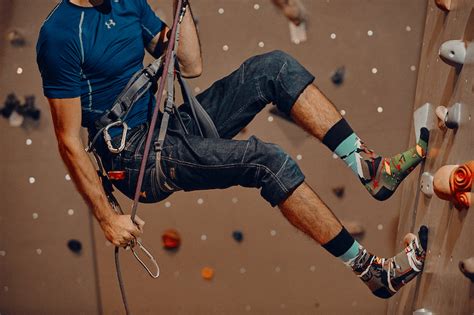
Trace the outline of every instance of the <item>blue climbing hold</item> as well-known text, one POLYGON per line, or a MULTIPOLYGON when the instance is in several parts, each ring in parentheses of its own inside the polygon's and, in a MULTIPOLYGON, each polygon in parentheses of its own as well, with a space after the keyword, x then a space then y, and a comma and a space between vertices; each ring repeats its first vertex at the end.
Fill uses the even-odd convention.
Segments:
POLYGON ((237 230, 232 233, 232 235, 235 241, 240 242, 244 241, 243 240, 243 234, 242 232, 237 230))

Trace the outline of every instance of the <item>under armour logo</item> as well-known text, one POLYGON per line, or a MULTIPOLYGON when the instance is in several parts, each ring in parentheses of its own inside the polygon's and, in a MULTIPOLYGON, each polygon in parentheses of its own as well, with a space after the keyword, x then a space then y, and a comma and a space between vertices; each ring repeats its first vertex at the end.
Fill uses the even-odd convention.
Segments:
POLYGON ((116 23, 111 19, 109 19, 106 23, 105 21, 105 25, 106 25, 108 29, 110 29, 116 25, 116 23))

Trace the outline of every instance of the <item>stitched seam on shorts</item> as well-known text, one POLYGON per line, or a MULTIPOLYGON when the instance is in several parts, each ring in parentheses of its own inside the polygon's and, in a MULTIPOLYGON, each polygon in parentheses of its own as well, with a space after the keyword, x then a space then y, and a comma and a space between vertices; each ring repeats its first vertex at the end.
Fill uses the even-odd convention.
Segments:
POLYGON ((287 188, 285 186, 272 170, 265 166, 266 165, 251 163, 235 163, 220 165, 204 165, 196 164, 184 161, 178 160, 172 158, 168 158, 162 157, 162 159, 172 162, 189 166, 197 168, 210 169, 224 169, 239 166, 248 167, 246 166, 261 168, 265 169, 275 180, 280 187, 285 193, 289 192, 287 188))
POLYGON ((249 106, 252 102, 248 102, 248 103, 240 107, 238 111, 234 112, 234 114, 233 114, 229 117, 228 118, 225 122, 222 123, 222 125, 226 125, 228 122, 232 120, 240 114, 243 110, 249 106))
POLYGON ((276 77, 276 80, 279 80, 281 73, 286 66, 287 66, 288 62, 289 61, 285 61, 285 62, 279 71, 276 77))
POLYGON ((262 91, 260 87, 260 84, 258 83, 257 82, 256 86, 258 94, 262 100, 266 102, 266 103, 270 103, 270 102, 265 96, 262 91))
POLYGON ((242 68, 240 82, 242 85, 245 81, 245 63, 242 64, 242 68))
POLYGON ((284 167, 287 163, 289 159, 289 156, 287 155, 285 160, 278 172, 277 171, 276 176, 278 176, 283 169, 284 167))
POLYGON ((244 163, 244 160, 249 146, 250 142, 247 142, 247 144, 242 158, 241 163, 244 163))

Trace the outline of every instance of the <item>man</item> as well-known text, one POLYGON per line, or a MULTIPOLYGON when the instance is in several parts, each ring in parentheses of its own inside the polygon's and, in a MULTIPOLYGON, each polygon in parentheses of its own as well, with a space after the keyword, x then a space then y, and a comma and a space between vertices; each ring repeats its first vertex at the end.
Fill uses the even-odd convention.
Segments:
MULTIPOLYGON (((159 202, 177 190, 221 189, 236 185, 261 188, 261 195, 273 206, 278 206, 289 221, 320 244, 333 255, 339 258, 359 276, 377 297, 388 298, 420 272, 424 264, 426 244, 424 240, 421 247, 415 235, 409 234, 406 238, 407 248, 394 257, 386 259, 371 254, 350 235, 330 210, 304 181, 304 176, 294 160, 276 145, 263 142, 254 136, 244 141, 231 140, 269 103, 273 103, 282 111, 290 115, 301 127, 320 140, 349 166, 372 196, 380 200, 389 198, 400 183, 425 156, 429 132, 423 128, 417 146, 392 158, 383 158, 368 149, 326 97, 312 83, 315 78, 294 59, 283 52, 277 51, 248 59, 230 75, 218 81, 197 97, 213 120, 221 137, 217 139, 200 138, 194 121, 190 117, 189 103, 180 107, 180 114, 191 135, 183 135, 174 116, 165 142, 160 166, 155 165, 155 152, 143 157, 143 145, 148 126, 147 119, 151 95, 144 95, 126 119, 130 128, 125 149, 119 154, 110 153, 101 142, 96 147, 107 170, 125 170, 126 178, 113 184, 130 198, 136 186, 139 166, 144 157, 148 159, 141 202, 159 202), (166 177, 165 186, 156 181, 157 166, 161 168, 166 177)), ((140 235, 144 222, 137 217, 138 228, 131 222, 130 216, 116 214, 109 204, 93 165, 84 151, 79 134, 81 124, 87 128, 91 137, 96 133, 94 122, 108 109, 134 73, 143 67, 144 48, 155 57, 160 56, 166 46, 168 29, 153 12, 145 0, 63 0, 47 18, 41 30, 37 46, 37 59, 43 80, 44 92, 49 101, 60 153, 77 187, 100 224, 107 239, 115 245, 122 246, 140 235)), ((181 73, 189 78, 199 76, 203 70, 199 40, 189 6, 182 22, 180 41, 177 52, 181 73)), ((120 136, 116 130, 114 142, 118 144, 120 136)), ((156 139, 158 128, 152 131, 156 139)))

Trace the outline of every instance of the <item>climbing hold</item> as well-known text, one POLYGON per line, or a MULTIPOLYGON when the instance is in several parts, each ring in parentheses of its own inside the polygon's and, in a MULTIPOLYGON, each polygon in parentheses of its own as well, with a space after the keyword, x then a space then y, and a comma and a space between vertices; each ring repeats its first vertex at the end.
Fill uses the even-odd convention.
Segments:
POLYGON ((331 77, 332 82, 337 86, 339 86, 343 84, 345 77, 345 67, 343 66, 336 69, 336 70, 331 77))
POLYGON ((82 245, 80 241, 73 239, 72 239, 68 241, 67 245, 70 250, 74 253, 76 254, 80 254, 82 249, 82 245))
POLYGON ((423 308, 421 309, 415 310, 413 313, 413 315, 433 315, 433 312, 427 309, 423 308))
POLYGON ((451 201, 458 210, 468 209, 472 203, 472 187, 474 180, 474 160, 471 160, 460 166, 458 165, 446 165, 440 168, 434 175, 433 183, 434 191, 439 198, 444 200, 451 201))
POLYGON ((420 139, 420 131, 423 127, 429 130, 433 130, 435 126, 436 116, 432 104, 428 103, 425 103, 414 112, 414 122, 416 138, 417 140, 420 139))
POLYGON ((235 241, 239 242, 239 243, 243 241, 243 233, 241 231, 237 230, 232 233, 232 237, 233 237, 235 241))
POLYGON ((8 40, 12 46, 16 47, 20 47, 25 45, 26 43, 26 41, 24 37, 20 32, 16 30, 11 30, 13 31, 8 32, 7 37, 8 40))
POLYGON ((439 50, 439 54, 441 58, 447 63, 451 65, 455 64, 459 65, 463 65, 466 59, 467 43, 461 40, 451 40, 444 42, 441 46, 439 50))
POLYGON ((176 250, 180 247, 181 243, 181 238, 179 234, 176 230, 172 229, 168 229, 163 233, 162 237, 163 247, 167 250, 176 250))
POLYGON ((424 172, 421 177, 420 183, 420 187, 421 191, 424 195, 428 197, 432 197, 434 193, 433 181, 433 177, 434 178, 432 174, 428 172, 424 172))
POLYGON ((461 121, 462 103, 456 103, 448 108, 439 105, 436 109, 436 114, 439 119, 438 126, 442 129, 448 128, 451 129, 456 129, 460 127, 461 121))
POLYGON ((459 267, 462 273, 473 282, 474 282, 474 257, 471 257, 469 258, 459 262, 459 267))
POLYGON ((289 21, 290 36, 291 40, 294 44, 299 44, 307 40, 306 25, 306 11, 303 6, 299 0, 272 0, 273 4, 282 12, 289 21))
POLYGON ((332 190, 335 195, 340 199, 342 199, 344 197, 345 193, 345 187, 343 186, 339 186, 332 189, 332 190))
POLYGON ((272 0, 273 4, 284 14, 287 19, 297 26, 305 21, 305 12, 304 8, 299 0, 272 0))
POLYGON ((9 93, 11 94, 8 94, 6 99, 4 103, 4 107, 0 109, 0 113, 1 113, 3 117, 8 118, 12 115, 12 113, 17 111, 18 110, 20 106, 20 102, 14 93, 9 93))
POLYGON ((436 5, 441 9, 446 11, 450 11, 452 8, 452 0, 435 0, 436 5))
POLYGON ((202 267, 201 274, 202 278, 206 280, 212 280, 214 276, 214 269, 210 267, 204 267, 203 269, 202 267))
POLYGON ((34 121, 38 121, 40 118, 41 114, 40 110, 36 107, 35 102, 35 96, 31 95, 27 96, 25 96, 25 103, 21 105, 18 109, 18 113, 26 118, 30 118, 34 120, 34 121))

